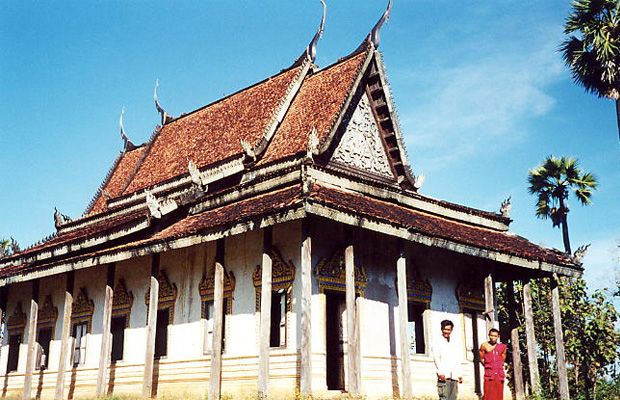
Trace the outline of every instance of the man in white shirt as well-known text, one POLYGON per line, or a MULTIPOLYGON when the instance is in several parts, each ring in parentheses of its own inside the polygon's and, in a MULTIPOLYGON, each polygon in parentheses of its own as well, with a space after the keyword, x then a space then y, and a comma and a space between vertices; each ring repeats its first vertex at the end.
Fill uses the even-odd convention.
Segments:
POLYGON ((452 321, 444 319, 441 323, 441 328, 442 336, 436 342, 433 348, 433 354, 436 370, 438 380, 437 385, 439 397, 440 400, 456 400, 458 395, 458 384, 463 382, 460 370, 461 350, 455 342, 450 338, 454 325, 452 321))

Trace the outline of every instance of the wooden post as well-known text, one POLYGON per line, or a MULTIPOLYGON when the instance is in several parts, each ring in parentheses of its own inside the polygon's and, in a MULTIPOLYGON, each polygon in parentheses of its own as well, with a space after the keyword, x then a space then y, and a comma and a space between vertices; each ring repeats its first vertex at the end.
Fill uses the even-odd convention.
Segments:
POLYGON ((71 322, 73 298, 74 272, 71 271, 67 273, 66 291, 65 292, 63 310, 62 331, 60 355, 55 394, 55 400, 62 400, 64 397, 65 373, 66 375, 67 361, 70 350, 73 346, 70 346, 71 330, 71 322))
POLYGON ((157 318, 159 294, 159 284, 157 277, 159 271, 160 253, 154 253, 152 259, 152 264, 150 282, 150 293, 149 300, 148 319, 146 333, 146 349, 144 369, 144 374, 142 392, 142 396, 149 398, 153 397, 152 391, 153 387, 153 375, 157 318))
POLYGON ((210 390, 209 397, 210 400, 219 400, 221 396, 221 380, 222 358, 222 328, 224 315, 223 302, 224 269, 222 265, 224 261, 224 239, 217 240, 216 258, 214 280, 214 313, 212 343, 211 366, 209 389, 210 390))
POLYGON ((523 297, 525 320, 525 327, 527 346, 531 389, 533 394, 540 392, 540 382, 536 350, 535 328, 532 305, 531 286, 529 282, 526 282, 523 287, 523 297))
POLYGON ((493 274, 489 273, 484 280, 485 311, 486 331, 488 331, 493 328, 499 328, 496 325, 496 313, 495 304, 494 285, 493 274))
POLYGON ((346 297, 347 334, 347 352, 348 372, 347 381, 349 393, 353 395, 359 394, 359 379, 360 375, 359 356, 358 358, 359 350, 358 331, 356 328, 357 323, 356 312, 355 274, 354 269, 354 250, 351 244, 345 250, 346 297))
POLYGON ((34 365, 36 358, 37 345, 36 341, 37 333, 38 306, 39 286, 39 281, 35 279, 32 283, 32 295, 29 319, 29 324, 26 368, 24 380, 24 384, 22 396, 22 400, 31 400, 31 393, 34 365))
POLYGON ((514 386, 515 394, 517 400, 525 400, 524 384, 523 379, 523 373, 521 359, 521 353, 519 341, 517 318, 517 307, 514 294, 514 286, 512 281, 508 281, 507 285, 509 308, 509 315, 511 334, 513 369, 514 386))
POLYGON ((312 275, 311 246, 311 238, 308 219, 307 218, 302 221, 301 271, 301 351, 300 382, 300 392, 302 396, 310 397, 312 394, 312 337, 311 312, 311 306, 312 286, 311 279, 312 275))
POLYGON ((272 260, 269 251, 271 247, 272 231, 270 227, 264 229, 264 238, 262 262, 261 304, 260 327, 259 352, 258 381, 258 393, 261 398, 265 398, 268 396, 269 374, 270 336, 271 319, 272 283, 272 260))
POLYGON ((556 362, 558 370, 560 400, 570 400, 566 366, 564 345, 562 323, 561 319, 560 304, 558 282, 558 278, 555 273, 551 281, 552 281, 552 288, 551 292, 554 324, 556 351, 556 362))
POLYGON ((97 377, 96 393, 96 397, 103 397, 105 388, 107 370, 110 362, 111 354, 111 319, 113 299, 113 291, 115 276, 115 264, 113 263, 108 265, 108 276, 105 291, 102 331, 102 339, 100 353, 99 365, 97 377))
POLYGON ((408 399, 412 397, 412 387, 410 373, 410 363, 409 342, 407 326, 408 324, 408 306, 406 270, 407 262, 404 252, 402 250, 397 262, 397 282, 398 298, 399 320, 398 324, 399 328, 400 343, 401 363, 402 384, 401 393, 401 398, 408 399))

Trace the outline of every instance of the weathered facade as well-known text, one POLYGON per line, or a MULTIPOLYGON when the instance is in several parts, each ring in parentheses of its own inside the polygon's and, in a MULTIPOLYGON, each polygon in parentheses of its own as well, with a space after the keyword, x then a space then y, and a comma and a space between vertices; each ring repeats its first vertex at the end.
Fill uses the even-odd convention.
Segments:
POLYGON ((436 379, 430 348, 439 336, 439 322, 447 317, 455 323, 454 337, 461 346, 464 379, 460 398, 475 398, 481 386, 475 351, 496 319, 492 284, 555 275, 580 276, 581 266, 567 254, 537 246, 508 231, 510 217, 430 198, 417 192, 421 181, 410 171, 379 51, 377 34, 386 14, 356 52, 321 70, 313 64, 318 34, 294 65, 263 81, 178 118, 170 117, 155 100, 163 119, 148 142, 137 147, 123 135, 126 144, 83 217, 72 221, 58 214, 56 235, 22 252, 0 260, 0 306, 5 313, 7 330, 0 354, 0 371, 3 395, 22 393, 24 397, 65 398, 130 392, 150 396, 171 392, 218 395, 243 393, 328 395, 347 391, 372 397, 434 395, 436 379))

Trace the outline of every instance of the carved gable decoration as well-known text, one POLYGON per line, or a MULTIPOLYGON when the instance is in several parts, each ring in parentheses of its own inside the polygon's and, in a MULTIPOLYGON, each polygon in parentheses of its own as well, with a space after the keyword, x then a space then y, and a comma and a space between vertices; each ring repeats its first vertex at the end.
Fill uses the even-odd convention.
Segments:
MULTIPOLYGON (((333 253, 331 257, 321 259, 314 269, 314 274, 319 284, 321 292, 327 289, 342 291, 346 290, 346 276, 344 254, 344 250, 339 250, 333 253)), ((367 283, 367 278, 366 271, 364 267, 357 264, 354 266, 355 282, 356 291, 362 295, 367 283)))
POLYGON ((90 333, 92 321, 92 317, 94 312, 94 302, 89 299, 85 288, 81 288, 78 295, 76 300, 72 303, 72 311, 71 320, 72 324, 87 322, 88 324, 88 330, 90 333))
MULTIPOLYGON (((272 260, 272 290, 285 289, 292 286, 295 276, 295 267, 290 259, 287 263, 276 248, 272 248, 269 252, 272 260)), ((262 285, 262 265, 257 265, 253 275, 253 282, 258 291, 262 285)))
POLYGON ((389 178, 394 178, 380 135, 380 133, 372 110, 367 95, 363 93, 349 121, 345 131, 332 156, 331 160, 344 165, 389 178))
POLYGON ((54 307, 52 301, 51 296, 46 296, 46 297, 42 306, 38 312, 38 328, 53 327, 57 321, 58 313, 57 307, 54 307))
MULTIPOLYGON (((174 319, 174 312, 177 295, 177 288, 175 284, 170 282, 164 270, 160 270, 157 277, 159 284, 158 309, 170 308, 169 317, 169 324, 172 324, 174 319)), ((145 295, 145 302, 148 311, 150 302, 150 286, 145 295)), ((147 313, 147 324, 148 322, 148 312, 147 313)))
POLYGON ((124 280, 119 280, 115 286, 114 291, 112 309, 112 316, 126 316, 126 327, 129 327, 129 322, 131 311, 133 305, 134 297, 132 292, 127 290, 124 280))
MULTIPOLYGON (((201 297, 201 301, 210 301, 214 299, 215 281, 215 264, 206 276, 204 276, 199 285, 199 292, 201 297)), ((223 293, 224 297, 232 297, 235 287, 236 282, 235 277, 232 271, 229 272, 228 273, 224 267, 223 286, 223 293)))
POLYGON ((432 296, 432 287, 427 279, 423 279, 416 268, 412 268, 409 272, 407 278, 407 294, 408 300, 426 303, 430 303, 432 296))
MULTIPOLYGON (((287 302, 286 306, 287 312, 292 312, 292 302, 291 295, 293 284, 295 277, 295 267, 290 259, 287 263, 276 248, 274 247, 270 249, 269 254, 272 260, 272 291, 285 290, 287 291, 287 302)), ((255 305, 255 311, 260 312, 262 280, 262 265, 257 265, 253 275, 253 282, 256 290, 255 305)))
POLYGON ((484 289, 482 280, 471 279, 460 283, 457 289, 457 298, 461 308, 470 308, 483 311, 485 310, 484 289))
POLYGON ((15 310, 13 314, 8 318, 7 327, 10 334, 23 334, 27 321, 27 317, 25 313, 22 308, 22 303, 18 302, 15 310))

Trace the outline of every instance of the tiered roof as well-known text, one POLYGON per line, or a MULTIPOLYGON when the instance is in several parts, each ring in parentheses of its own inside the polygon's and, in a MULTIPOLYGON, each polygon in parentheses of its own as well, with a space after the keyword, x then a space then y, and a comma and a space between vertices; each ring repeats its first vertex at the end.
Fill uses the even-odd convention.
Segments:
POLYGON ((581 273, 580 265, 567 254, 541 247, 508 232, 509 217, 430 198, 417 193, 418 184, 409 168, 385 75, 382 60, 370 35, 355 53, 321 70, 314 65, 312 51, 306 51, 306 58, 266 80, 177 118, 164 118, 148 142, 120 154, 84 215, 78 220, 61 223, 54 238, 0 261, 0 285, 31 279, 72 269, 88 267, 170 249, 188 246, 256 228, 315 215, 377 231, 427 245, 527 268, 576 276, 581 273), (357 112, 373 115, 369 130, 375 151, 382 153, 391 173, 380 176, 369 170, 336 162, 332 158, 357 112), (189 161, 198 168, 196 173, 188 165, 189 161))

